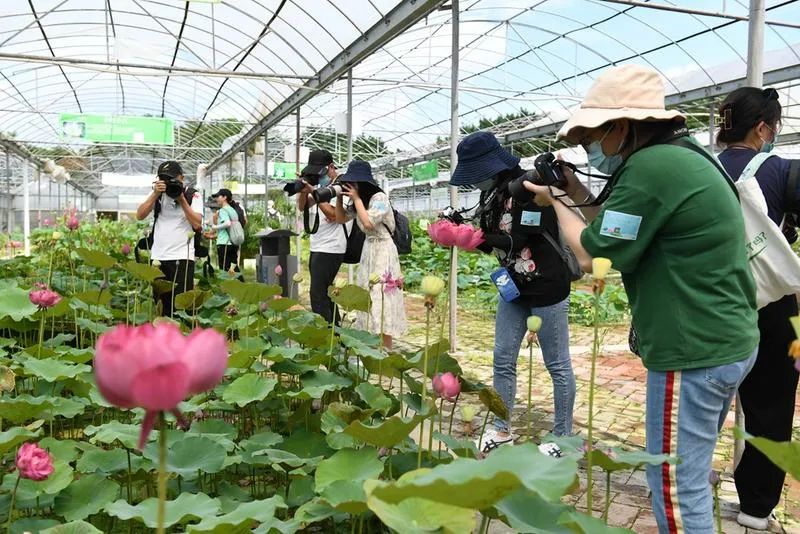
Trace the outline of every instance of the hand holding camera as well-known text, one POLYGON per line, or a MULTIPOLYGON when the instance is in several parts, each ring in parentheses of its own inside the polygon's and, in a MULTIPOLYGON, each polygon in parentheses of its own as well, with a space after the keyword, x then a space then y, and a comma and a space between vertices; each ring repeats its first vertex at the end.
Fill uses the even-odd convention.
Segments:
POLYGON ((512 197, 519 202, 527 202, 530 198, 530 193, 537 191, 527 186, 534 185, 566 189, 570 184, 565 174, 570 173, 573 182, 576 180, 574 174, 576 167, 572 164, 556 158, 552 153, 547 152, 538 156, 534 161, 534 170, 528 172, 508 184, 508 190, 512 197))
POLYGON ((155 184, 154 189, 160 193, 165 192, 167 196, 173 199, 177 199, 184 193, 184 185, 179 179, 165 176, 158 176, 158 180, 155 184))

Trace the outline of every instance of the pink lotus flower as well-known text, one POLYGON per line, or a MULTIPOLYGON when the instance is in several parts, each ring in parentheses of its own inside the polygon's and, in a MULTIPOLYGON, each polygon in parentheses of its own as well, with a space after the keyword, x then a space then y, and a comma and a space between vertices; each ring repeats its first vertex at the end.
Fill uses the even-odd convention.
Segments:
POLYGON ((66 227, 70 230, 72 231, 77 230, 80 225, 80 221, 79 220, 75 215, 72 215, 67 219, 66 223, 66 227))
POLYGON ((121 252, 124 256, 128 256, 130 254, 131 250, 130 244, 124 243, 121 248, 121 252))
POLYGON ((51 224, 51 220, 49 218, 45 218, 43 222, 43 225, 47 227, 49 227, 51 224))
POLYGON ((16 466, 20 477, 36 481, 46 480, 54 471, 53 460, 50 454, 36 444, 30 443, 25 443, 19 449, 16 456, 16 466))
POLYGON ((184 419, 177 409, 177 404, 189 395, 203 392, 217 385, 223 376, 227 365, 227 345, 223 335, 212 329, 196 329, 186 337, 175 324, 164 322, 156 325, 147 324, 136 327, 119 325, 99 337, 95 349, 94 367, 98 388, 106 400, 121 408, 143 407, 146 411, 138 446, 143 447, 160 411, 171 411, 180 422, 184 419))
POLYGON ((455 245, 464 250, 473 250, 484 242, 483 231, 470 225, 458 225, 456 228, 456 234, 455 245))
POLYGON ((29 297, 30 302, 42 309, 51 308, 60 302, 61 296, 57 293, 47 288, 44 284, 39 283, 35 286, 39 289, 30 290, 29 297))
POLYGON ((9 243, 10 248, 15 249, 21 248, 23 247, 23 243, 19 241, 14 240, 10 240, 9 243))
POLYGON ((281 277, 283 273, 283 270, 281 265, 279 264, 275 266, 274 272, 277 277, 281 277))
POLYGON ((394 278, 391 272, 387 270, 381 277, 380 281, 383 285, 383 290, 385 294, 390 294, 403 287, 404 282, 402 277, 394 278))
POLYGON ((427 231, 432 241, 442 246, 447 247, 455 246, 456 242, 457 232, 458 225, 446 219, 441 219, 428 226, 427 231))
POLYGON ((461 391, 461 386, 458 378, 450 372, 446 372, 446 373, 435 376, 432 381, 433 389, 437 395, 450 401, 454 401, 461 391))

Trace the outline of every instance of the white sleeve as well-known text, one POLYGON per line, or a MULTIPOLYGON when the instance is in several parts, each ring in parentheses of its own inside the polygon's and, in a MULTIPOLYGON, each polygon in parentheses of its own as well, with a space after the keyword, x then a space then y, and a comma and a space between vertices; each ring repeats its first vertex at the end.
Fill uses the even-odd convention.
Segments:
POLYGON ((192 210, 202 215, 203 215, 204 211, 204 206, 202 198, 200 192, 195 192, 192 198, 191 205, 192 210))

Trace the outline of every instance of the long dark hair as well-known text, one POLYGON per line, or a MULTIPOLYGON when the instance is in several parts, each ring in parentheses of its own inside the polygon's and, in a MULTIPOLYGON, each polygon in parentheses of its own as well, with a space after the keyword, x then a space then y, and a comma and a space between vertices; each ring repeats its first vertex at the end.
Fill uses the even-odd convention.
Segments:
POLYGON ((379 192, 384 192, 381 188, 375 184, 368 182, 353 182, 357 184, 359 196, 360 196, 366 208, 369 209, 369 204, 372 197, 379 192))
POLYGON ((782 110, 777 91, 772 88, 761 89, 753 87, 742 87, 730 93, 719 107, 720 129, 716 139, 717 145, 724 145, 743 141, 750 130, 762 121, 771 128, 775 129, 781 117, 782 110))
POLYGON ((229 205, 234 209, 237 214, 238 219, 241 225, 244 226, 247 224, 246 218, 243 210, 239 203, 232 198, 232 193, 225 191, 222 195, 226 200, 229 205))
POLYGON ((509 182, 526 173, 518 164, 516 167, 498 173, 494 186, 490 190, 481 192, 478 211, 479 221, 480 228, 486 232, 497 232, 499 229, 500 221, 504 211, 504 204, 508 197, 507 191, 509 182))

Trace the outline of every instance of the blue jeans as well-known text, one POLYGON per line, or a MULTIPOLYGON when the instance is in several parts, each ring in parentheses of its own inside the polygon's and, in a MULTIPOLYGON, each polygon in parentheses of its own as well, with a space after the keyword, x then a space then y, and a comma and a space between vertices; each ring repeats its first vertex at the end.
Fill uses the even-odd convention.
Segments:
MULTIPOLYGON (((554 424, 553 433, 557 435, 569 435, 572 431, 573 413, 576 385, 569 352, 568 312, 569 298, 551 306, 535 307, 506 302, 501 298, 498 304, 495 329, 495 343, 493 361, 493 384, 511 414, 514 406, 516 391, 516 368, 522 341, 527 332, 527 318, 531 315, 537 315, 543 320, 538 335, 545 365, 549 373, 553 384, 554 400, 554 424)), ((508 422, 496 416, 493 423, 497 431, 509 432, 508 422)))
POLYGON ((652 492, 653 510, 660 533, 686 532, 693 534, 714 534, 712 490, 708 480, 717 439, 738 386, 755 363, 757 351, 739 362, 706 368, 664 372, 648 371, 647 382, 646 431, 647 451, 653 454, 668 454, 680 458, 680 464, 648 465, 646 471, 648 483, 652 492))

